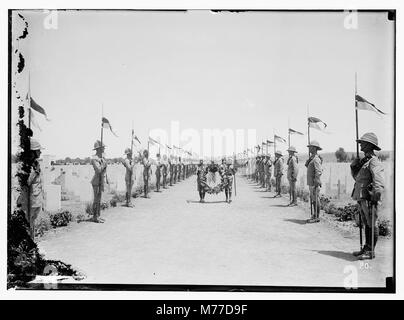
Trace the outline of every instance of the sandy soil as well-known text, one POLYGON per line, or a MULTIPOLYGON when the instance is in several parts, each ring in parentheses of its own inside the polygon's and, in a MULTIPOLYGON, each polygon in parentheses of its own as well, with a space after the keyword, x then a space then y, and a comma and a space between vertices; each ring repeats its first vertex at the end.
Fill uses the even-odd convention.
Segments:
POLYGON ((285 207, 288 202, 286 198, 272 198, 273 194, 263 191, 252 182, 237 176, 237 195, 231 205, 224 202, 224 194, 206 196, 207 203, 200 204, 196 188, 196 177, 194 176, 160 193, 152 192, 151 199, 137 198, 134 208, 117 207, 101 212, 106 221, 103 225, 86 222, 72 224, 49 233, 39 239, 39 247, 47 259, 61 259, 86 275, 83 282, 90 283, 243 285, 304 286, 321 286, 344 287, 348 277, 357 274, 359 287, 385 287, 385 277, 393 275, 393 240, 381 238, 376 250, 377 257, 365 264, 355 259, 350 253, 359 247, 358 235, 345 234, 324 220, 317 224, 305 224, 308 214, 307 206, 285 207))

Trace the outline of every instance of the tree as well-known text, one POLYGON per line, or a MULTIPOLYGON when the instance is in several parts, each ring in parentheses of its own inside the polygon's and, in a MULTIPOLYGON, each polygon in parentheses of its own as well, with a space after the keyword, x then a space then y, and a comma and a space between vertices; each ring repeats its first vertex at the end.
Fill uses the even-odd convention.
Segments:
POLYGON ((66 157, 65 159, 65 163, 67 164, 72 162, 72 159, 70 157, 66 157))
POLYGON ((335 153, 336 159, 337 157, 337 162, 346 162, 348 157, 348 155, 345 151, 344 148, 340 147, 335 153))

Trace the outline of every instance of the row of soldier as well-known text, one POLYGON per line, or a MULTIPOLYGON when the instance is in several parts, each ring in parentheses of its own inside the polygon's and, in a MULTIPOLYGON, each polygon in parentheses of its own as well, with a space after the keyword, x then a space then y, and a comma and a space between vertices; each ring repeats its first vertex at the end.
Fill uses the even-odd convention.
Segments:
MULTIPOLYGON (((360 250, 352 254, 362 260, 369 259, 373 259, 375 255, 374 251, 378 237, 378 226, 377 224, 378 212, 381 202, 381 196, 384 189, 383 172, 384 169, 374 151, 380 151, 377 137, 374 133, 370 132, 364 134, 361 138, 356 141, 364 155, 362 158, 358 157, 351 164, 351 173, 355 182, 351 197, 358 203, 359 213, 360 243, 360 250), (362 247, 362 224, 364 224, 365 238, 365 243, 362 247)), ((322 149, 317 141, 311 141, 308 145, 310 157, 305 164, 310 201, 311 217, 306 221, 309 223, 315 223, 320 221, 319 217, 320 211, 320 190, 322 186, 321 178, 323 170, 322 166, 323 160, 318 153, 322 149)), ((259 155, 253 160, 255 165, 255 170, 249 177, 254 180, 262 187, 269 191, 271 190, 271 172, 273 167, 276 188, 275 193, 275 197, 281 196, 281 182, 284 170, 284 161, 281 151, 275 151, 275 159, 272 163, 270 155, 259 155)), ((296 191, 296 183, 298 175, 298 159, 296 155, 297 151, 295 147, 289 147, 288 151, 289 155, 287 162, 287 179, 289 183, 289 187, 290 201, 289 206, 293 206, 297 205, 296 191)))
MULTIPOLYGON (((157 154, 155 161, 150 159, 148 150, 144 150, 143 153, 139 152, 137 157, 134 157, 131 149, 127 148, 125 151, 126 158, 121 161, 125 169, 125 181, 126 189, 125 198, 127 207, 133 207, 132 200, 132 190, 135 179, 135 165, 140 163, 143 167, 143 198, 150 198, 149 194, 150 190, 150 180, 153 173, 151 165, 155 165, 156 188, 155 192, 161 192, 161 190, 173 185, 187 178, 191 175, 195 173, 196 167, 191 163, 185 163, 182 158, 172 155, 169 156, 157 154)), ((98 223, 104 221, 100 216, 100 210, 102 194, 104 190, 104 185, 108 182, 106 174, 107 166, 107 162, 103 156, 105 149, 105 145, 98 140, 94 143, 94 149, 96 153, 91 159, 91 163, 94 169, 94 175, 91 181, 93 188, 93 216, 91 220, 98 223)))

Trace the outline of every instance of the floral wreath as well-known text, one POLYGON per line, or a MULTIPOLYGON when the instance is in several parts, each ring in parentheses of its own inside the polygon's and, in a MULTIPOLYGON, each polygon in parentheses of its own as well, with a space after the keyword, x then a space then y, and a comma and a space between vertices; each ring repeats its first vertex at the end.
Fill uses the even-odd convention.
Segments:
POLYGON ((203 172, 199 182, 201 187, 206 193, 211 194, 217 194, 223 191, 226 186, 227 186, 229 182, 225 178, 222 170, 220 170, 219 165, 215 164, 211 164, 207 166, 203 172), (218 184, 213 187, 210 186, 207 181, 207 174, 210 173, 216 174, 214 173, 218 172, 221 180, 219 184, 218 184))

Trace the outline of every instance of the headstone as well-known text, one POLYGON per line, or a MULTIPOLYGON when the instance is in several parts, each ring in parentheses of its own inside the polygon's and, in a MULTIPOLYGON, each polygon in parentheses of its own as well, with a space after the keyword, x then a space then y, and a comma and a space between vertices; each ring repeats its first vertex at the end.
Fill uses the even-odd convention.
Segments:
POLYGON ((50 185, 44 185, 45 199, 45 210, 51 212, 57 211, 61 209, 61 187, 62 186, 58 185, 48 184, 50 185))

